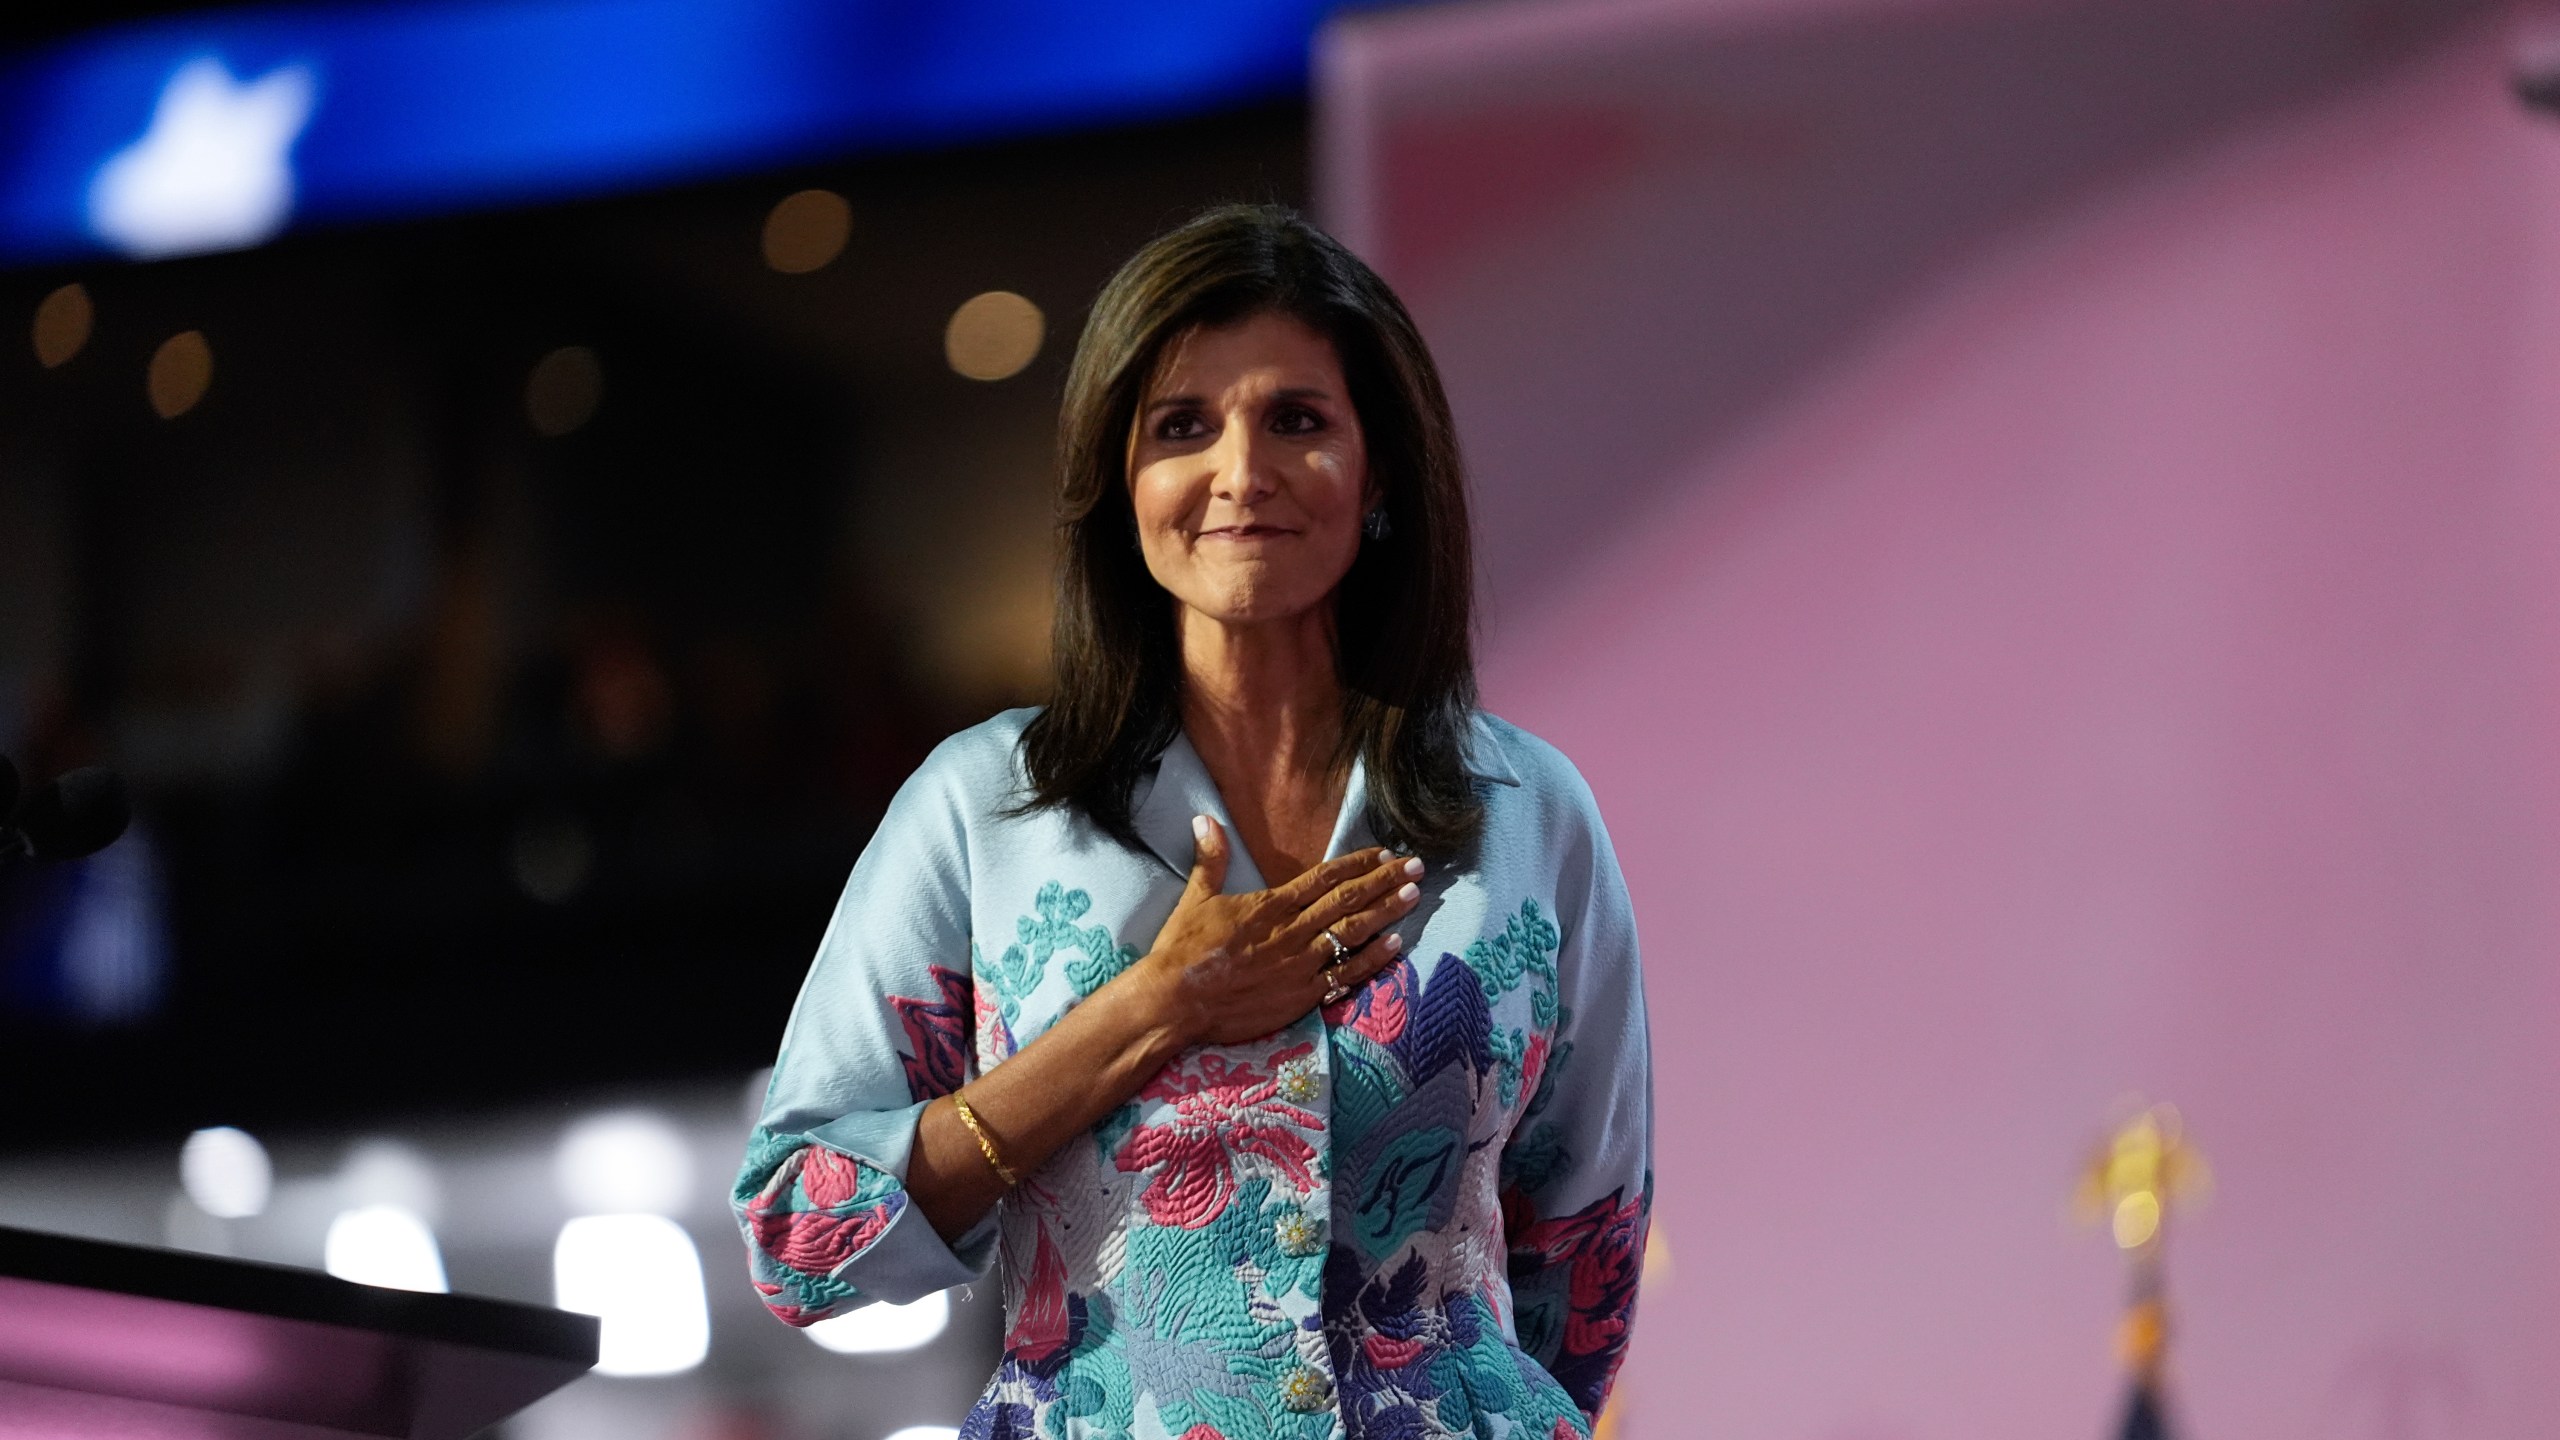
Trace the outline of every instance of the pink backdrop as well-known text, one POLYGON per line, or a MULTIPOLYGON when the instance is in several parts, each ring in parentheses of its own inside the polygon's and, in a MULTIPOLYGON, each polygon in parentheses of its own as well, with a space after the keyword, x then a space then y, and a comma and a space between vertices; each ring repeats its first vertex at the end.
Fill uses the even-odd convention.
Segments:
POLYGON ((2179 1103, 2220 1184, 2173 1238, 2177 1408, 2194 1440, 2541 1438, 2560 1429, 2560 492, 2560 134, 2507 96, 2512 20, 2477 6, 2215 0, 2007 5, 1627 2, 1434 7, 1340 26, 1321 54, 1321 176, 1328 216, 1413 302, 1449 373, 1478 481, 1486 558, 1489 703, 1571 753, 1597 788, 1637 894, 1658 1054, 1659 1201, 1673 1268, 1648 1294, 1624 1412, 1628 1439, 1903 1440, 2101 1436, 2121 1404, 2110 1344, 2122 1270, 2109 1242, 2066 1218, 2071 1184, 2126 1091, 2179 1103))

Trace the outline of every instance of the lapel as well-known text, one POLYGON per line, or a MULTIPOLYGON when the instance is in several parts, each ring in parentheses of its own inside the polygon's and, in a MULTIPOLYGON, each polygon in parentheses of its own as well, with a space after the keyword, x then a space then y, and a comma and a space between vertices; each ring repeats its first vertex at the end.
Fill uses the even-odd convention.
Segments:
POLYGON ((1466 762, 1467 768, 1475 778, 1518 788, 1523 782, 1508 760, 1504 745, 1487 716, 1479 712, 1470 717, 1470 740, 1466 762))
POLYGON ((1205 814, 1217 820, 1231 838, 1231 853, 1224 889, 1229 895, 1266 888, 1246 848, 1232 841, 1236 829, 1213 782, 1187 735, 1180 731, 1159 758, 1154 777, 1133 806, 1133 826, 1150 851, 1178 874, 1188 876, 1196 851, 1191 825, 1193 816, 1205 814))
MULTIPOLYGON (((1133 808, 1134 829, 1147 848, 1178 875, 1188 875, 1196 851, 1190 823, 1194 815, 1209 814, 1233 837, 1236 830, 1216 786, 1186 734, 1179 732, 1160 757, 1153 777, 1142 781, 1133 808)), ((1377 843, 1368 821, 1364 762, 1355 755, 1324 859, 1330 859, 1377 843)), ((1480 714, 1472 718, 1467 767, 1480 780, 1516 787, 1521 783, 1489 722, 1480 714)), ((1267 883, 1243 846, 1235 843, 1224 889, 1231 894, 1265 888, 1267 883)))

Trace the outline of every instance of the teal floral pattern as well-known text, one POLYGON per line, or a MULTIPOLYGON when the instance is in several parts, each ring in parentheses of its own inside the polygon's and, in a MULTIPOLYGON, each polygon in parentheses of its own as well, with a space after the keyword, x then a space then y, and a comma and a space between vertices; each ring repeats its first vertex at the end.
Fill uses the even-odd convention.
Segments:
MULTIPOLYGON (((735 1198, 757 1288, 782 1319, 802 1324, 873 1299, 904 1300, 998 1264, 1009 1318, 1002 1361, 960 1430, 964 1440, 1565 1440, 1589 1436, 1626 1348, 1649 1206, 1641 1016, 1623 894, 1587 803, 1557 759, 1489 810, 1487 851, 1534 857, 1540 848, 1493 838, 1553 831, 1557 859, 1434 873, 1403 959, 1339 1002, 1259 1041, 1186 1051, 1081 1141, 1026 1175, 985 1226, 947 1246, 911 1208, 899 1181, 914 1107, 996 1066, 1137 960, 1179 891, 1181 853, 1151 841, 1165 868, 1132 872, 1126 847, 1061 822, 987 818, 995 806, 908 815, 900 844, 922 853, 900 870, 865 854, 803 995, 735 1198), (1028 856, 1089 857, 1090 872, 1029 872, 989 836, 1028 856), (1577 830, 1533 807, 1571 809, 1577 830), (1024 840, 1001 826, 1051 824, 1024 840), (932 960, 967 955, 967 974, 932 960)), ((1505 728, 1514 755, 1552 755, 1505 728)))
POLYGON ((907 1197, 892 1175, 794 1135, 777 1135, 759 1128, 751 1138, 749 1156, 734 1200, 749 1241, 752 1281, 770 1309, 789 1324, 808 1325, 845 1307, 857 1294, 837 1271, 879 1238, 907 1207, 907 1197))
POLYGON ((1119 944, 1106 927, 1076 925, 1092 906, 1090 894, 1052 880, 1039 888, 1032 913, 1016 920, 1017 942, 979 970, 995 997, 997 1011, 1009 1026, 1017 1020, 1022 1004, 1052 968, 1052 961, 1063 952, 1072 955, 1063 968, 1077 998, 1088 995, 1140 958, 1137 947, 1119 944))

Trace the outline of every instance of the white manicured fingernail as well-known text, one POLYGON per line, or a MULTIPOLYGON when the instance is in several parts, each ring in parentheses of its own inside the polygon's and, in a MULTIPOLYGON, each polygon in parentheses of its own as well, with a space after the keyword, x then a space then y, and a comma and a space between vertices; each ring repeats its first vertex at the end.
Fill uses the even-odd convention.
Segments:
POLYGON ((1384 937, 1382 943, 1384 948, 1390 955, 1401 951, 1404 943, 1403 939, 1399 934, 1390 933, 1384 937))
POLYGON ((1209 839, 1211 830, 1211 819, 1204 814, 1195 816, 1192 822, 1192 827, 1195 839, 1201 842, 1205 842, 1209 839))
POLYGON ((1419 896, 1418 886, 1408 883, 1400 888, 1396 895, 1399 900, 1409 903, 1416 901, 1419 896))
POLYGON ((1405 873, 1410 876, 1419 877, 1424 873, 1424 864, 1417 857, 1406 860, 1403 868, 1405 873))

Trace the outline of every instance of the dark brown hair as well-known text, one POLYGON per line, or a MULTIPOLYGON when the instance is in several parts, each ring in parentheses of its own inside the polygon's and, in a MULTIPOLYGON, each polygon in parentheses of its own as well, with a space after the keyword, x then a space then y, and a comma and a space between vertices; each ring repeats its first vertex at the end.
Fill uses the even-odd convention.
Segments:
POLYGON ((1465 764, 1476 691, 1471 652, 1472 563, 1462 467, 1447 401, 1426 345, 1402 304, 1368 265, 1292 211, 1277 206, 1216 207, 1144 246, 1106 284, 1092 308, 1071 366, 1060 421, 1062 553, 1054 634, 1055 694, 1021 739, 1030 792, 1023 808, 1070 807, 1131 842, 1134 784, 1179 730, 1179 664, 1172 597, 1152 578, 1137 544, 1126 451, 1142 393, 1169 343, 1195 328, 1224 326, 1264 312, 1291 316, 1332 340, 1364 437, 1370 475, 1387 517, 1387 535, 1365 540, 1334 596, 1337 612, 1359 617, 1335 628, 1344 706, 1338 764, 1359 756, 1366 770, 1370 825, 1382 840, 1445 857, 1473 844, 1483 810, 1465 764))

